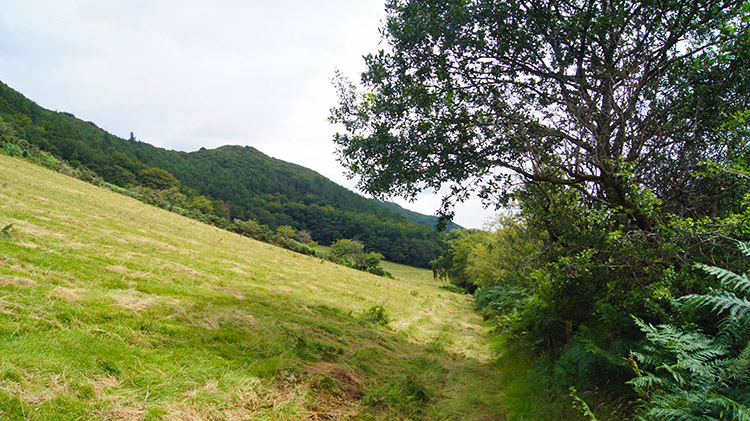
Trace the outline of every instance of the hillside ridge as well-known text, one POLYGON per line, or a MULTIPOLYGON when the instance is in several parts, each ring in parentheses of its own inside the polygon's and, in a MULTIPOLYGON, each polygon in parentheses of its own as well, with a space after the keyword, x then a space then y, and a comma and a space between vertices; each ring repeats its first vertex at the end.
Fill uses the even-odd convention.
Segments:
POLYGON ((415 224, 405 216, 339 185, 310 169, 266 155, 252 146, 229 145, 190 152, 173 151, 151 145, 135 138, 123 139, 106 132, 91 122, 84 122, 68 112, 55 112, 43 108, 5 84, 0 82, 0 137, 7 131, 20 140, 65 159, 74 166, 86 166, 108 182, 124 187, 141 184, 140 173, 151 168, 161 168, 179 180, 181 192, 189 197, 205 196, 210 202, 206 211, 226 220, 252 220, 273 230, 284 225, 309 232, 315 241, 326 246, 341 238, 355 239, 363 242, 369 251, 378 251, 391 261, 429 268, 429 262, 438 257, 442 249, 441 235, 428 225, 415 224))

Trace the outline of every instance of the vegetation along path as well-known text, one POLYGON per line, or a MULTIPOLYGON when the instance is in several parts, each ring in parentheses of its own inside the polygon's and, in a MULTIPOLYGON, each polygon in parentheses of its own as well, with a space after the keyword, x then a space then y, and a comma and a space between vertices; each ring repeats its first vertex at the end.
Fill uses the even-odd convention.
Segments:
POLYGON ((470 297, 443 290, 427 271, 389 265, 396 279, 381 278, 267 245, 162 210, 17 159, 0 155, 0 357, 0 418, 16 419, 505 419, 499 370, 487 345, 486 327, 472 310, 470 297))

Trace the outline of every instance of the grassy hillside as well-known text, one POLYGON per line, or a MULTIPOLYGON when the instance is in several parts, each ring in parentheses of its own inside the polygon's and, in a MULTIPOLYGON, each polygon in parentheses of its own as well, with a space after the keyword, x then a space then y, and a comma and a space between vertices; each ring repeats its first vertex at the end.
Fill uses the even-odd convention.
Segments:
POLYGON ((310 169, 268 156, 249 146, 227 146, 190 152, 167 150, 134 139, 123 139, 108 133, 90 122, 85 122, 68 113, 46 110, 0 81, 0 149, 7 143, 25 142, 66 160, 74 167, 84 166, 111 183, 124 187, 154 186, 142 176, 144 170, 159 168, 167 171, 179 180, 179 192, 187 196, 185 203, 172 203, 177 206, 184 207, 202 203, 201 211, 226 221, 251 219, 272 229, 285 225, 312 233, 312 239, 322 244, 329 244, 341 238, 357 239, 365 243, 369 251, 377 251, 394 261, 425 267, 441 253, 440 235, 430 227, 410 222, 406 217, 337 184, 310 169))
POLYGON ((0 315, 0 417, 12 419, 303 419, 357 418, 499 419, 504 412, 500 399, 499 374, 493 365, 480 320, 471 311, 470 298, 440 290, 427 271, 391 266, 398 279, 384 279, 267 245, 173 214, 16 159, 0 155, 0 315), (391 321, 386 327, 366 320, 367 310, 382 304, 391 321))

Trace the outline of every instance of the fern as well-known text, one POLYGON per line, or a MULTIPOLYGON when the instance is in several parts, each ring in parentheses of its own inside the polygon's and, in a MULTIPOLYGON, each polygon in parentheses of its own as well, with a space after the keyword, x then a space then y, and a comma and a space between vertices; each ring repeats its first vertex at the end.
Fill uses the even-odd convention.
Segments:
POLYGON ((598 421, 595 415, 590 409, 587 403, 581 398, 578 395, 576 388, 571 386, 569 395, 573 400, 573 405, 574 409, 578 410, 580 414, 590 421, 598 421))
MULTIPOLYGON (((629 382, 643 399, 644 407, 640 415, 642 419, 655 419, 678 420, 704 419, 750 421, 750 326, 750 301, 747 296, 750 292, 750 280, 746 274, 738 274, 727 269, 704 265, 695 266, 718 278, 722 288, 710 288, 708 294, 684 296, 680 299, 690 306, 709 309, 717 315, 726 315, 718 325, 718 333, 713 338, 699 331, 687 331, 671 325, 660 325, 655 327, 636 318, 635 322, 646 335, 641 351, 632 353, 631 362, 638 376, 629 382)), ((739 248, 744 255, 750 257, 750 245, 742 242, 739 248)))
MULTIPOLYGON (((699 307, 711 307, 712 311, 718 314, 728 312, 732 318, 738 319, 743 322, 750 317, 750 300, 739 295, 750 293, 750 280, 746 274, 739 275, 726 269, 706 265, 698 264, 695 266, 710 274, 715 276, 721 281, 722 285, 725 289, 720 289, 710 288, 708 295, 689 295, 683 298, 685 300, 694 304, 699 307)), ((742 251, 747 257, 750 251, 745 243, 742 251)))

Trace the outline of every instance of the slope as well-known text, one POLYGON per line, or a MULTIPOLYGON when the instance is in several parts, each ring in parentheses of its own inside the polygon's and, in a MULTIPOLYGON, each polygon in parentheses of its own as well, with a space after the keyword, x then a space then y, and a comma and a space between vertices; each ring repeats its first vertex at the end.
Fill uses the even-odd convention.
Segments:
MULTIPOLYGON (((372 199, 384 207, 407 218, 410 221, 414 223, 425 225, 435 228, 439 223, 439 217, 432 215, 426 215, 406 209, 396 203, 372 199)), ((446 221, 445 232, 449 232, 455 229, 464 229, 463 227, 452 221, 446 221)))
POLYGON ((0 136, 4 130, 12 132, 13 136, 69 161, 73 166, 82 165, 92 170, 109 182, 122 186, 141 184, 140 171, 151 168, 160 168, 169 172, 180 181, 183 193, 193 196, 202 195, 212 200, 212 210, 218 217, 243 220, 252 219, 273 229, 285 225, 310 232, 314 241, 328 245, 339 238, 351 238, 363 241, 370 251, 378 251, 391 260, 426 267, 441 252, 440 237, 432 228, 412 223, 402 215, 363 197, 306 168, 270 157, 251 147, 227 146, 190 152, 169 151, 137 140, 132 136, 127 140, 111 135, 90 122, 81 121, 69 113, 46 110, 0 82, 0 136))
POLYGON ((425 270, 420 278, 387 280, 264 244, 173 214, 17 159, 0 156, 0 373, 0 415, 6 419, 310 419, 350 418, 497 419, 502 417, 497 371, 487 363, 490 355, 478 316, 473 315, 469 298, 439 289, 425 270), (378 309, 383 307, 392 321, 386 327, 366 320, 383 321, 378 309))

